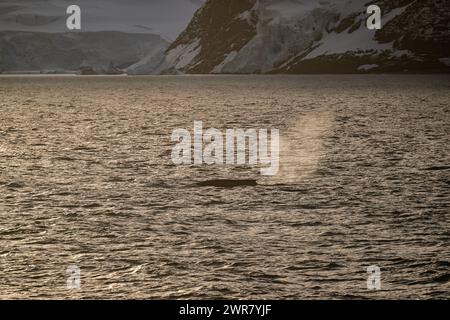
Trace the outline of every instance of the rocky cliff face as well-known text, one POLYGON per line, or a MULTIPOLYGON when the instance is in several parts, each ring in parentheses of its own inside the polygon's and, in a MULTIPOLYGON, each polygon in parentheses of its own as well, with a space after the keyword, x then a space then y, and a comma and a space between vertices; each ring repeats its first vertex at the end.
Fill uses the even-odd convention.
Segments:
POLYGON ((240 0, 238 1, 209 1, 201 8, 197 11, 192 20, 187 28, 168 49, 165 62, 160 66, 159 70, 164 73, 182 72, 201 73, 209 73, 227 57, 225 56, 232 52, 241 50, 256 34, 256 26, 258 18, 256 14, 252 9, 255 4, 255 0, 240 0))
POLYGON ((450 72, 450 0, 384 0, 368 2, 367 0, 329 1, 285 0, 209 0, 195 15, 188 27, 168 49, 164 62, 157 71, 164 73, 355 73, 378 72, 450 72), (382 10, 382 30, 369 30, 366 26, 367 15, 366 11, 368 4, 378 4, 382 10))

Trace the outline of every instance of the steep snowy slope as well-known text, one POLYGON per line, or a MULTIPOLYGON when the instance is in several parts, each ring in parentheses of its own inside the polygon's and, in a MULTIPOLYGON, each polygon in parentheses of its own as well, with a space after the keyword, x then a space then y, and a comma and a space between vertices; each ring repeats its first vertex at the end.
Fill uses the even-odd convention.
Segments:
POLYGON ((364 12, 355 12, 347 16, 344 20, 340 20, 336 27, 329 31, 324 33, 323 38, 312 45, 307 51, 299 53, 296 57, 278 67, 277 72, 297 73, 332 72, 449 72, 450 69, 446 59, 450 56, 450 1, 446 0, 391 0, 375 2, 383 9, 382 29, 373 31, 367 29, 365 25, 366 16, 364 12))
POLYGON ((368 0, 328 1, 284 0, 209 0, 195 15, 188 27, 171 46, 167 52, 165 61, 159 70, 164 73, 283 73, 360 72, 449 71, 448 63, 450 55, 450 0, 384 0, 371 2, 380 6, 382 10, 382 30, 369 30, 366 26, 368 0))
POLYGON ((166 59, 159 69, 163 73, 174 73, 186 71, 196 73, 208 73, 216 66, 226 59, 228 55, 233 55, 233 53, 242 49, 248 41, 256 35, 256 31, 255 27, 257 20, 257 15, 251 10, 255 5, 255 0, 247 0, 231 1, 228 0, 224 1, 207 1, 203 7, 197 11, 192 20, 187 28, 170 47, 166 55, 166 59))

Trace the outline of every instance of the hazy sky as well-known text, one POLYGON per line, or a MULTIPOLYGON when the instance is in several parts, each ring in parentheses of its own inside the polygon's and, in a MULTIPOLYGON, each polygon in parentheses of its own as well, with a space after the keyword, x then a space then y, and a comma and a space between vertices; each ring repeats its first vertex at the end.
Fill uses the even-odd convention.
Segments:
POLYGON ((74 4, 80 5, 82 12, 82 31, 88 31, 111 30, 129 32, 146 32, 157 33, 170 40, 174 40, 179 33, 185 28, 196 10, 200 7, 204 0, 0 0, 0 30, 16 30, 46 32, 67 32, 65 23, 67 6, 74 4))

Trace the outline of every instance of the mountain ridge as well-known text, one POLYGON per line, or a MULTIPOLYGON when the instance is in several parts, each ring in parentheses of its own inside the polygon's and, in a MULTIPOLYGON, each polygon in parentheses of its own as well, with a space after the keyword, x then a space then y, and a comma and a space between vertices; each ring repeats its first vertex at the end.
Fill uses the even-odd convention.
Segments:
POLYGON ((204 6, 197 11, 189 25, 168 48, 164 62, 157 70, 162 73, 250 73, 286 73, 290 74, 305 73, 358 73, 387 72, 449 72, 450 42, 450 6, 448 0, 407 0, 375 1, 359 0, 339 1, 263 0, 208 0, 204 6), (382 30, 370 30, 365 26, 367 17, 366 9, 369 4, 377 4, 382 10, 382 30))

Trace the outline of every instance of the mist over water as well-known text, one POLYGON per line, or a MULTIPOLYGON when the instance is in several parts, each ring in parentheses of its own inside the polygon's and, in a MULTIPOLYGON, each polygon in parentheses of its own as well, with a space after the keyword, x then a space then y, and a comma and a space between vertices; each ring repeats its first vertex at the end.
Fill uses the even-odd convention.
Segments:
POLYGON ((288 122, 286 130, 282 137, 280 157, 281 168, 279 172, 276 176, 270 178, 268 183, 277 184, 294 184, 300 182, 316 171, 319 167, 321 156, 325 154, 324 145, 324 141, 327 135, 331 135, 333 120, 333 111, 325 111, 308 112, 300 117, 288 122))
POLYGON ((375 76, 256 76, 54 77, 48 76, 0 77, 0 298, 429 298, 449 298, 450 280, 450 208, 450 80, 449 76, 375 76), (203 121, 205 128, 276 128, 281 131, 280 172, 274 177, 262 177, 257 167, 233 166, 176 166, 171 163, 171 132, 184 127, 192 132, 194 121, 203 121), (381 269, 382 291, 368 291, 366 268, 377 264, 381 269), (258 184, 221 188, 197 183, 219 179, 256 180, 258 184), (77 265, 81 270, 81 290, 69 291, 66 287, 68 265, 77 265))

